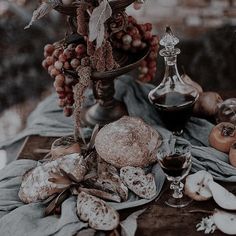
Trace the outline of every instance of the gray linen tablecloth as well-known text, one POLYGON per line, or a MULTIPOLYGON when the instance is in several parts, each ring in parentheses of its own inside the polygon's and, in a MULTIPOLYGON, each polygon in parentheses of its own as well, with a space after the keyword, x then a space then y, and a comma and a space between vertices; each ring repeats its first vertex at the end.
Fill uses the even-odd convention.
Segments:
MULTIPOLYGON (((87 224, 79 221, 75 209, 76 201, 75 197, 71 197, 64 202, 62 206, 62 213, 60 217, 54 216, 43 217, 44 207, 43 203, 36 203, 24 205, 18 197, 18 193, 21 182, 22 176, 26 171, 36 166, 37 162, 30 160, 19 160, 12 162, 0 171, 0 236, 47 236, 51 235, 64 236, 68 236, 73 235, 80 230, 87 228, 87 224)), ((205 170, 209 171, 214 177, 217 180, 236 182, 236 169, 229 164, 227 155, 210 147, 208 143, 208 135, 213 126, 212 124, 205 120, 197 118, 191 118, 186 127, 183 137, 191 143, 193 159, 192 171, 205 170)), ((26 129, 14 138, 4 143, 0 143, 0 147, 12 148, 19 146, 20 140, 29 135, 38 134, 44 136, 59 136, 73 134, 73 122, 72 118, 63 117, 62 110, 57 107, 56 98, 55 93, 39 104, 35 111, 29 117, 26 129)), ((131 77, 124 76, 115 82, 116 92, 116 98, 126 104, 130 116, 139 117, 159 131, 164 139, 173 137, 171 132, 164 128, 162 123, 155 108, 148 102, 147 94, 154 86, 147 84, 141 84, 134 81, 131 77)), ((147 203, 149 201, 136 198, 131 194, 127 203, 117 204, 111 204, 117 209, 122 209, 147 203)), ((164 180, 164 176, 157 163, 152 170, 155 175, 158 190, 157 195, 158 195, 162 187, 164 180)), ((89 136, 92 131, 86 127, 84 130, 85 136, 89 136)), ((92 97, 88 93, 88 101, 91 102, 92 97)), ((16 157, 12 156, 11 161, 16 157)))

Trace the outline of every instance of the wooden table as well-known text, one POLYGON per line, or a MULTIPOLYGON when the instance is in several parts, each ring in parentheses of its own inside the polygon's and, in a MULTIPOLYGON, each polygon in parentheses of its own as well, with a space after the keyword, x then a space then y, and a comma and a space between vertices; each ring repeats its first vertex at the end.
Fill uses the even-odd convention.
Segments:
MULTIPOLYGON (((153 236, 157 235, 162 236, 181 236, 185 235, 188 236, 203 235, 203 232, 197 232, 195 227, 197 223, 201 222, 202 217, 208 216, 210 214, 198 213, 190 213, 191 210, 206 210, 211 211, 218 207, 212 199, 204 202, 197 202, 193 201, 188 207, 178 209, 169 207, 164 204, 164 201, 166 197, 166 189, 168 189, 168 185, 166 182, 162 190, 160 198, 146 205, 132 209, 124 210, 120 212, 121 218, 125 218, 126 216, 139 209, 148 208, 138 219, 138 229, 136 235, 149 236, 153 236)), ((27 159, 40 160, 46 153, 39 153, 44 149, 49 149, 52 143, 56 137, 50 137, 30 136, 26 138, 21 150, 18 156, 18 159, 27 159)), ((236 194, 236 183, 220 183, 223 185, 229 190, 235 194, 236 194)), ((219 236, 224 234, 217 230, 213 235, 219 236)))

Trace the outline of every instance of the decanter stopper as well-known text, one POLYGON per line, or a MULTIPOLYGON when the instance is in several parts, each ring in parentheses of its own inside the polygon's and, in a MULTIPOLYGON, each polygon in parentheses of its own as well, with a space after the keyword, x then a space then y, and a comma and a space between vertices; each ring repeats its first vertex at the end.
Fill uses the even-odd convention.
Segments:
POLYGON ((160 51, 160 55, 166 57, 176 56, 176 55, 180 53, 180 49, 179 48, 175 48, 175 44, 176 46, 179 42, 179 39, 173 34, 171 29, 168 25, 166 28, 166 31, 164 35, 161 39, 160 41, 160 45, 166 47, 161 50, 160 51))

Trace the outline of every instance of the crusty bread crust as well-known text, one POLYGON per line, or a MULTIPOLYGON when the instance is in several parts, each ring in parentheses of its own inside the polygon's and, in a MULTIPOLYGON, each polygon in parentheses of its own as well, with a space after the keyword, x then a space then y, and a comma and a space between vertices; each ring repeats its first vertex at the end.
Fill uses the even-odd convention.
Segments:
POLYGON ((83 178, 87 171, 84 160, 82 156, 78 154, 69 154, 71 155, 64 156, 52 161, 46 162, 37 166, 37 167, 25 173, 23 177, 19 193, 19 197, 22 201, 26 203, 30 203, 39 201, 44 200, 55 193, 61 192, 64 188, 69 186, 70 182, 66 183, 56 183, 49 181, 49 180, 57 175, 62 175, 61 170, 71 175, 79 182, 83 180, 83 178))
POLYGON ((99 132, 95 140, 95 146, 96 150, 101 158, 112 165, 118 168, 124 167, 126 166, 143 167, 147 166, 156 162, 156 153, 158 148, 161 144, 161 138, 159 133, 150 126, 144 123, 143 119, 125 116, 120 119, 103 127, 99 132))

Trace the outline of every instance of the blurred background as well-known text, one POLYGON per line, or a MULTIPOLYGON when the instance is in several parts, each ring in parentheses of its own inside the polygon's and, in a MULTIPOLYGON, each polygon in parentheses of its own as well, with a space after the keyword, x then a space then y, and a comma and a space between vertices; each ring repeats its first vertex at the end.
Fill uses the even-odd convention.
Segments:
MULTIPOLYGON (((179 57, 178 61, 179 69, 184 68, 186 72, 192 79, 197 81, 203 86, 204 90, 223 91, 227 91, 229 95, 236 97, 236 75, 236 0, 147 0, 144 6, 141 10, 137 11, 130 7, 127 12, 134 16, 141 22, 149 22, 153 23, 155 33, 161 36, 163 33, 166 25, 170 25, 176 35, 181 41, 179 46, 182 52, 179 57)), ((53 81, 47 73, 42 68, 41 63, 43 56, 43 48, 45 44, 57 41, 65 35, 67 26, 66 18, 54 11, 36 23, 29 30, 24 30, 24 26, 30 21, 33 10, 38 6, 39 1, 35 0, 0 0, 0 107, 0 141, 8 139, 24 128, 26 120, 29 114, 41 100, 53 91, 52 84, 53 81)), ((158 57, 158 71, 154 83, 159 83, 163 75, 163 58, 158 57)))

